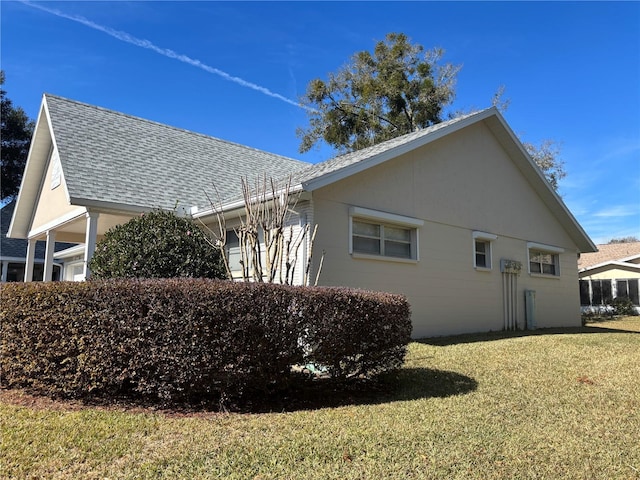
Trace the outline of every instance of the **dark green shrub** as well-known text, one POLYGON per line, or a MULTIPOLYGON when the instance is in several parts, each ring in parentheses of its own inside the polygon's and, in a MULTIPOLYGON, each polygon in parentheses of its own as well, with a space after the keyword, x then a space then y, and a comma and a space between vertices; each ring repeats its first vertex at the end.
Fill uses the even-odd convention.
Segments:
POLYGON ((623 316, 638 315, 634 307, 633 303, 629 297, 618 297, 612 300, 611 300, 610 304, 613 310, 613 315, 623 316))
POLYGON ((154 211, 134 218, 124 224, 115 227, 108 231, 98 244, 89 266, 93 277, 98 279, 111 278, 167 278, 182 277, 205 278, 225 278, 219 250, 209 244, 204 233, 191 219, 177 216, 172 212, 162 211, 154 211))
POLYGON ((300 315, 307 320, 303 337, 307 347, 305 361, 328 370, 332 378, 341 379, 364 376, 368 377, 389 370, 398 368, 402 365, 411 333, 410 311, 408 302, 403 296, 343 288, 315 288, 306 290, 299 298, 296 307, 300 315))
POLYGON ((408 304, 402 296, 338 289, 309 288, 200 279, 113 279, 79 283, 69 282, 6 284, 0 289, 0 385, 11 387, 26 387, 41 393, 75 398, 129 396, 164 402, 261 398, 287 389, 296 378, 291 367, 311 363, 327 367, 334 378, 341 379, 356 375, 371 375, 399 367, 403 360, 411 329, 408 304))

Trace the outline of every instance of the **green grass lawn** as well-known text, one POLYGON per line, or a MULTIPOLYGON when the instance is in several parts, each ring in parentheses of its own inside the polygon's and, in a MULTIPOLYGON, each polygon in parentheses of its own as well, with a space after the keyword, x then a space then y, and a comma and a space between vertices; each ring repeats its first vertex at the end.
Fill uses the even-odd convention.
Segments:
POLYGON ((0 478, 129 479, 163 478, 290 479, 498 479, 640 479, 640 317, 592 324, 582 329, 543 331, 530 335, 493 334, 457 337, 412 343, 397 391, 368 398, 355 395, 352 405, 343 399, 339 406, 263 414, 175 413, 132 408, 96 407, 34 398, 17 391, 0 390, 0 478))

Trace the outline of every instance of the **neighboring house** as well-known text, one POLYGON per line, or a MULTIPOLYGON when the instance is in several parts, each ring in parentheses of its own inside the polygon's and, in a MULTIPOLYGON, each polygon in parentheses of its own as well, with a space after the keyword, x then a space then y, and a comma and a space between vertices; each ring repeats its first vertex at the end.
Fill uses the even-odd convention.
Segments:
POLYGON ((598 252, 582 254, 578 261, 580 284, 580 301, 584 311, 593 308, 600 308, 609 304, 613 298, 628 297, 640 314, 640 296, 639 292, 640 272, 640 242, 629 242, 598 245, 598 252))
MULTIPOLYGON (((230 229, 242 214, 241 177, 266 176, 277 179, 292 178, 292 189, 298 197, 289 222, 297 231, 308 224, 318 224, 312 268, 316 273, 324 251, 320 285, 345 286, 406 294, 411 305, 414 337, 530 327, 580 326, 577 257, 597 249, 538 169, 495 107, 471 114, 314 165, 54 96, 44 95, 10 232, 11 237, 83 242, 80 264, 84 274, 97 241, 109 228, 152 208, 181 209, 208 225, 215 226, 217 208, 224 211, 230 229), (216 200, 216 209, 212 208, 209 198, 216 200)), ((305 265, 310 246, 307 242, 300 250, 300 265, 305 265)), ((54 260, 51 253, 44 265, 54 260)))
MULTIPOLYGON (((0 210, 0 229, 1 233, 0 244, 0 261, 1 269, 0 282, 20 282, 24 280, 25 276, 25 269, 27 253, 27 240, 23 239, 19 239, 7 238, 7 233, 13 214, 16 202, 15 200, 3 206, 0 210)), ((43 280, 45 252, 46 243, 42 242, 37 242, 34 253, 34 257, 32 279, 39 281, 43 280)), ((52 280, 58 280, 62 278, 63 261, 55 261, 52 267, 52 280)), ((71 244, 59 243, 55 245, 55 251, 59 251, 74 245, 71 244)))

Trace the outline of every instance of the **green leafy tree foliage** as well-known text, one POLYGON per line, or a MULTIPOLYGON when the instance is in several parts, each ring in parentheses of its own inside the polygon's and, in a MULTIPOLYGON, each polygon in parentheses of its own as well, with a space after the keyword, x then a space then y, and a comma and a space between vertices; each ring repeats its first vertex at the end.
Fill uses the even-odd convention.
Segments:
MULTIPOLYGON (((444 110, 454 100, 456 76, 461 67, 439 63, 444 53, 442 49, 425 50, 423 46, 411 43, 407 36, 401 33, 388 33, 384 41, 376 43, 373 52, 363 51, 353 55, 350 62, 329 76, 328 80, 315 79, 310 82, 301 102, 308 107, 309 127, 297 129, 297 135, 301 139, 300 152, 305 153, 322 140, 339 153, 355 151, 441 122, 444 116, 444 110)), ((540 145, 524 142, 525 149, 540 168, 552 187, 557 190, 561 179, 566 176, 558 142, 554 140, 543 140, 540 145)), ((503 113, 508 107, 511 101, 503 98, 505 87, 501 86, 493 97, 492 102, 503 113)))
POLYGON ((90 263, 90 269, 94 278, 168 278, 183 277, 206 278, 225 278, 219 251, 208 242, 202 230, 189 219, 177 216, 172 212, 154 211, 142 215, 109 230, 98 244, 90 263))
POLYGON ((28 154, 32 134, 34 127, 34 122, 30 120, 21 107, 14 107, 12 102, 6 95, 6 91, 1 88, 5 81, 5 72, 0 70, 0 97, 1 102, 0 123, 1 127, 0 136, 0 168, 1 172, 0 185, 0 196, 3 200, 15 197, 18 193, 28 154))
POLYGON ((557 141, 550 139, 545 139, 538 146, 528 142, 521 142, 531 157, 542 171, 552 188, 557 191, 559 187, 559 181, 567 175, 564 169, 564 163, 560 157, 560 146, 557 141))
POLYGON ((306 129, 299 128, 297 134, 301 139, 300 152, 306 152, 322 140, 341 152, 354 151, 429 126, 442 120, 443 108, 453 101, 455 80, 459 67, 448 64, 442 65, 438 63, 444 52, 440 49, 425 50, 421 45, 411 43, 407 36, 401 33, 388 33, 384 41, 377 42, 373 52, 364 51, 354 54, 350 62, 335 73, 330 73, 328 81, 317 79, 311 81, 301 102, 308 106, 310 126, 306 129))

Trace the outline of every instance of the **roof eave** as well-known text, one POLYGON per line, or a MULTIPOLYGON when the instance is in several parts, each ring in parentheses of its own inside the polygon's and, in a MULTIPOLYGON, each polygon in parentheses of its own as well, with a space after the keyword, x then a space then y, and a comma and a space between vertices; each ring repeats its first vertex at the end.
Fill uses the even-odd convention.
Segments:
POLYGON ((145 213, 156 209, 160 209, 160 207, 146 207, 116 202, 109 202, 92 199, 88 199, 79 197, 71 197, 71 204, 84 207, 88 210, 99 212, 116 214, 120 213, 131 214, 145 213))
POLYGON ((636 270, 640 271, 640 265, 636 264, 628 263, 620 261, 608 261, 604 262, 579 269, 579 273, 583 273, 594 270, 601 269, 607 267, 618 267, 629 270, 636 270))
POLYGON ((622 258, 618 261, 623 262, 629 262, 633 260, 640 259, 640 254, 637 254, 622 258))
MULTIPOLYGON (((192 218, 204 221, 205 218, 217 216, 219 214, 231 214, 244 208, 245 202, 243 198, 240 198, 224 203, 218 206, 213 206, 210 208, 192 214, 192 218)), ((302 184, 291 185, 288 194, 298 195, 301 194, 305 191, 307 191, 302 184)), ((270 201, 274 197, 272 193, 269 193, 264 196, 263 200, 270 201)), ((276 196, 278 196, 285 191, 281 189, 275 192, 276 196)), ((251 200, 256 201, 258 197, 254 196, 251 200)))
POLYGON ((84 253, 86 246, 83 244, 79 244, 60 251, 54 253, 53 258, 56 259, 64 259, 78 255, 84 253))

